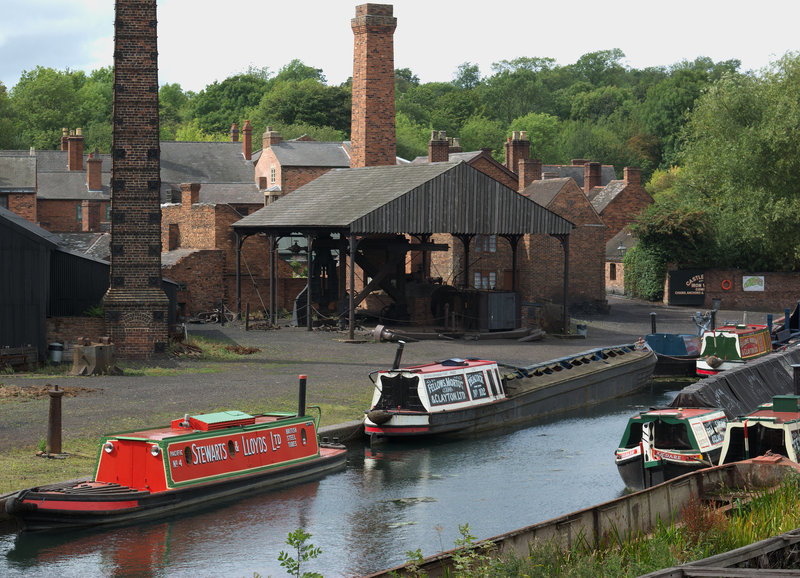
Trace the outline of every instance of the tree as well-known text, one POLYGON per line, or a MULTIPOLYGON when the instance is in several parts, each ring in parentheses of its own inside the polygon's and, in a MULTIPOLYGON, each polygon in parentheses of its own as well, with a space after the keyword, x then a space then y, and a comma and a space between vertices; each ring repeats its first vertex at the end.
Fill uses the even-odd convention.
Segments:
POLYGON ((516 119, 510 124, 510 131, 527 131, 532 150, 532 157, 541 159, 545 163, 555 163, 559 161, 557 142, 560 129, 560 122, 558 118, 549 114, 532 112, 516 119))
POLYGON ((420 84, 419 78, 408 68, 404 68, 402 69, 395 69, 395 99, 399 98, 404 94, 412 87, 420 84))
POLYGON ((17 132, 15 127, 11 109, 11 104, 4 84, 0 81, 0 149, 18 148, 15 147, 17 132))
POLYGON ((427 155, 427 147, 430 131, 424 127, 415 123, 403 113, 396 113, 396 147, 398 156, 408 160, 412 160, 418 156, 427 155))
POLYGON ((164 140, 170 140, 175 138, 176 131, 181 123, 185 122, 189 112, 189 96, 184 92, 178 83, 162 85, 159 91, 159 117, 161 137, 164 140))
POLYGON ((322 69, 314 68, 306 65, 298 59, 293 59, 291 62, 282 67, 273 80, 273 83, 277 83, 289 81, 299 82, 305 80, 314 80, 326 85, 326 79, 323 73, 322 69))
POLYGON ((465 90, 474 90, 481 82, 481 78, 479 66, 476 64, 465 62, 458 66, 455 76, 452 82, 456 87, 465 90))
POLYGON ((460 132, 460 144, 464 150, 477 150, 483 148, 492 148, 493 154, 502 158, 504 152, 503 147, 507 132, 504 126, 497 121, 481 116, 473 116, 465 122, 460 132))
POLYGON ((240 74, 226 78, 221 82, 215 82, 208 86, 191 100, 191 116, 197 119, 199 128, 206 133, 227 133, 234 122, 240 122, 248 116, 249 110, 256 107, 268 90, 270 81, 257 74, 240 74))
POLYGON ((351 120, 351 92, 345 88, 328 86, 315 79, 307 78, 299 81, 280 81, 273 84, 270 91, 265 94, 251 115, 253 120, 266 124, 306 124, 319 127, 328 126, 349 135, 351 120))

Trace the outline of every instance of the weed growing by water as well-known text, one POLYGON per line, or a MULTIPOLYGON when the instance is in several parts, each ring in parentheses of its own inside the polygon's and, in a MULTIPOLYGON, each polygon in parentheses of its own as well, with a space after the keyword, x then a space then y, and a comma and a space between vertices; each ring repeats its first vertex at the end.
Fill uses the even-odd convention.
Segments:
POLYGON ((313 572, 301 572, 301 565, 306 562, 319 556, 321 549, 308 542, 312 535, 306 532, 301 527, 293 532, 290 532, 285 543, 294 548, 294 555, 283 551, 280 552, 278 559, 282 567, 291 575, 300 578, 322 578, 321 574, 313 572))

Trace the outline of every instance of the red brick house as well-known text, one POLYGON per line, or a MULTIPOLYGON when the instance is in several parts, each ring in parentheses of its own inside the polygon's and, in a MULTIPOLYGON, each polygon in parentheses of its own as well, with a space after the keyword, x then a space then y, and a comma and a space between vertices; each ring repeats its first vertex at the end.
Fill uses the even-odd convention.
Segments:
POLYGON ((624 179, 612 181, 603 187, 585 188, 587 195, 595 209, 602 219, 606 226, 605 241, 608 241, 634 220, 640 212, 654 202, 651 196, 644 188, 641 182, 641 172, 639 168, 624 167, 624 179))
POLYGON ((26 156, 16 156, 0 157, 0 207, 8 210, 36 224, 36 176, 36 157, 32 155, 26 156))

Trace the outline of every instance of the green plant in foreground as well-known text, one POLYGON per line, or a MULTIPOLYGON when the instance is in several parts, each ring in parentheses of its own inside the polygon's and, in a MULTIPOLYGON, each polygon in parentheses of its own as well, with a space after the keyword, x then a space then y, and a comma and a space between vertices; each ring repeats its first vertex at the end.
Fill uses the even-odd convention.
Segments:
POLYGON ((471 534, 471 529, 468 523, 459 526, 459 532, 461 536, 453 542, 458 549, 452 556, 456 576, 489 576, 489 567, 492 560, 489 554, 494 547, 492 543, 486 543, 479 546, 475 544, 476 537, 471 534))
POLYGON ((296 557, 284 551, 281 551, 278 558, 282 567, 291 575, 300 578, 322 578, 322 574, 311 572, 303 572, 301 575, 301 564, 315 558, 321 553, 321 549, 305 542, 313 535, 306 532, 301 528, 299 528, 293 532, 290 532, 285 543, 295 548, 296 557))

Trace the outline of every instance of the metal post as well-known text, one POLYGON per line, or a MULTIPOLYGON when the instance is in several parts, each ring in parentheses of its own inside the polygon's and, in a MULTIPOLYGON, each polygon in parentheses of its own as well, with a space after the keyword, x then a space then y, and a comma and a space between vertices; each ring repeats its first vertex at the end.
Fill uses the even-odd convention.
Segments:
POLYGON ((405 343, 403 340, 398 341, 398 346, 396 352, 395 358, 391 369, 399 369, 405 343))
POLYGON ((356 238, 351 231, 349 241, 349 252, 350 256, 349 271, 349 339, 354 341, 354 335, 355 315, 354 311, 355 305, 355 275, 354 270, 355 266, 356 244, 356 238))
POLYGON ((651 333, 656 335, 657 331, 657 323, 656 321, 657 315, 654 311, 649 314, 650 315, 651 327, 651 333))
POLYGON ((304 416, 306 412, 306 387, 307 375, 299 375, 298 405, 298 411, 297 416, 300 417, 304 416))
MULTIPOLYGON (((242 240, 238 232, 235 232, 236 250, 236 313, 240 318, 241 312, 241 271, 240 267, 241 257, 241 250, 242 240)), ((224 317, 224 309, 220 311, 221 317, 224 317)))
POLYGON ((710 330, 712 331, 716 329, 716 315, 717 311, 716 310, 712 310, 710 316, 711 314, 710 325, 710 330))
POLYGON ((62 420, 61 399, 65 392, 58 389, 57 383, 53 390, 49 390, 48 393, 50 400, 46 449, 48 454, 62 454, 62 420))
POLYGON ((269 311, 269 324, 273 325, 277 324, 276 309, 276 267, 275 244, 275 236, 271 234, 268 238, 269 254, 270 282, 269 311))
POLYGON ((307 279, 308 281, 306 299, 306 312, 307 330, 312 332, 312 304, 311 287, 312 265, 312 246, 313 238, 311 235, 307 235, 307 279))

